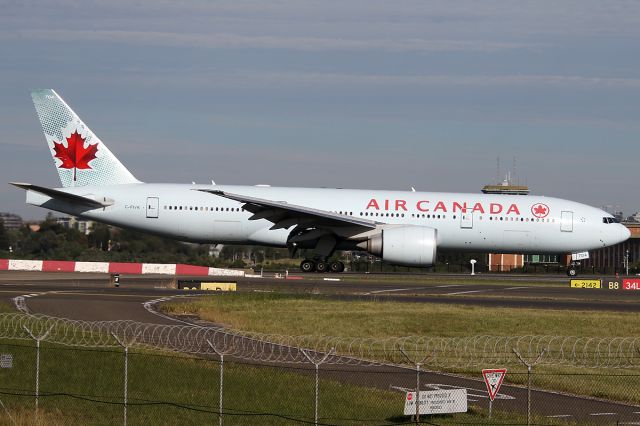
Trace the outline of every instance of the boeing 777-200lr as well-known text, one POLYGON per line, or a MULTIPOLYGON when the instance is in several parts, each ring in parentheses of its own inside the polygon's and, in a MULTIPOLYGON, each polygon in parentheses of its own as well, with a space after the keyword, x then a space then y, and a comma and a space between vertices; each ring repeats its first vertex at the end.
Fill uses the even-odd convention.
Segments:
MULTIPOLYGON (((611 215, 599 209, 563 199, 534 196, 501 195, 287 187, 144 183, 136 179, 54 90, 36 90, 31 95, 63 187, 53 188, 24 183, 12 183, 26 190, 27 203, 82 218, 189 242, 258 245, 288 248, 292 255, 299 249, 310 249, 314 254, 301 262, 303 272, 343 272, 343 263, 327 261, 336 250, 363 250, 392 264, 427 268, 435 263, 437 250, 506 253, 524 253, 579 254, 625 241, 631 233, 611 215)), ((569 274, 575 274, 575 268, 569 267, 569 274)))

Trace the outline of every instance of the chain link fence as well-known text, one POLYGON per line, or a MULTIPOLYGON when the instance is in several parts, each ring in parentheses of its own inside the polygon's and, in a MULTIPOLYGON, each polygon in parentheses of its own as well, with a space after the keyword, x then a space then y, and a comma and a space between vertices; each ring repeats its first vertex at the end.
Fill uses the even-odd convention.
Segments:
POLYGON ((463 339, 440 339, 414 338, 374 340, 279 336, 232 332, 209 327, 163 326, 122 321, 94 323, 20 314, 2 314, 0 320, 0 424, 173 424, 264 425, 307 424, 340 425, 434 424, 638 424, 640 420, 640 339, 598 339, 538 336, 520 337, 497 337, 485 336, 463 339), (491 408, 481 369, 505 367, 509 370, 491 408), (416 400, 421 401, 419 416, 415 416, 416 400))

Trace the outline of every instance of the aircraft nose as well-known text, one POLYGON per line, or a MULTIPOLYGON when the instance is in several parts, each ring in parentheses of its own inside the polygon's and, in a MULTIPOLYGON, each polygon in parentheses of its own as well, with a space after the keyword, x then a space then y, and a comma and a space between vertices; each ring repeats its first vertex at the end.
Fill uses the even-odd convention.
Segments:
POLYGON ((630 238, 631 234, 631 231, 626 226, 622 225, 620 225, 620 242, 623 242, 630 238))

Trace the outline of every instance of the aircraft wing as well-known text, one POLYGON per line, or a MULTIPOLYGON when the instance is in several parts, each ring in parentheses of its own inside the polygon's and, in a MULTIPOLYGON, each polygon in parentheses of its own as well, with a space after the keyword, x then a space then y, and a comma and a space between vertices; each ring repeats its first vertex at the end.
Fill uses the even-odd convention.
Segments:
POLYGON ((111 200, 98 201, 94 199, 78 195, 65 192, 60 190, 24 183, 11 182, 10 184, 19 188, 29 191, 33 191, 51 197, 51 198, 60 200, 75 204, 96 208, 101 208, 109 206, 113 204, 111 200))
POLYGON ((271 229, 275 229, 288 228, 295 225, 305 225, 316 228, 327 228, 351 226, 361 227, 363 231, 371 230, 376 228, 376 222, 371 220, 345 215, 338 214, 332 212, 288 203, 285 201, 277 201, 241 195, 218 190, 196 189, 199 191, 206 192, 243 203, 245 209, 254 215, 248 219, 251 220, 266 219, 274 223, 271 229))

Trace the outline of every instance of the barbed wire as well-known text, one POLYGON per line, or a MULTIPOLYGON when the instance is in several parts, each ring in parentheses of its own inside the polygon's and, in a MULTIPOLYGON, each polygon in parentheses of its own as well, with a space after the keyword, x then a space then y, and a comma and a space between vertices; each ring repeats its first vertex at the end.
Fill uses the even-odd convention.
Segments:
POLYGON ((334 355, 329 355, 323 364, 344 365, 379 365, 383 364, 406 365, 412 362, 411 358, 420 359, 426 358, 425 367, 430 369, 443 368, 465 368, 492 365, 519 365, 514 349, 524 357, 534 358, 544 351, 540 364, 551 366, 566 366, 590 368, 640 368, 640 337, 505 336, 439 337, 418 337, 358 338, 323 336, 293 336, 236 331, 217 327, 151 324, 125 320, 111 321, 86 321, 20 313, 0 314, 0 339, 31 339, 31 335, 47 335, 42 341, 67 346, 97 348, 118 348, 123 341, 132 348, 175 352, 203 356, 215 356, 220 352, 231 358, 264 363, 309 364, 302 350, 312 355, 325 355, 334 350, 334 355))

